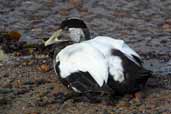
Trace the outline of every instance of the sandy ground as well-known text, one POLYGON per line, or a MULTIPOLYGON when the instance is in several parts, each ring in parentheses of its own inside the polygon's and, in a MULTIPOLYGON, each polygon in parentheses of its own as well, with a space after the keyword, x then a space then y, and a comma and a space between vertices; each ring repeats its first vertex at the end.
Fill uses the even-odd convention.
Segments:
POLYGON ((170 86, 165 86, 166 83, 170 85, 171 80, 171 76, 163 77, 157 77, 153 78, 148 81, 147 86, 144 91, 144 97, 141 102, 137 99, 130 99, 126 96, 120 98, 116 98, 115 104, 110 105, 105 102, 99 103, 94 103, 96 104, 85 102, 75 102, 71 99, 61 104, 57 102, 56 97, 59 92, 67 93, 70 91, 64 87, 59 81, 53 70, 50 67, 50 70, 46 72, 43 72, 37 68, 43 64, 47 64, 50 66, 50 61, 46 59, 41 59, 37 60, 25 60, 11 64, 7 64, 0 67, 1 74, 0 75, 0 113, 3 114, 171 114, 171 93, 170 86))
POLYGON ((65 93, 69 92, 59 81, 51 67, 52 67, 50 59, 27 59, 18 61, 19 57, 10 62, 3 64, 0 63, 0 114, 80 114, 167 114, 171 113, 171 69, 171 12, 171 0, 140 0, 142 1, 134 0, 93 0, 89 1, 85 0, 13 0, 15 1, 7 0, 1 0, 0 7, 0 31, 16 31, 20 32, 22 36, 21 39, 32 43, 36 43, 40 42, 42 38, 47 38, 57 29, 60 22, 67 17, 78 16, 82 18, 88 25, 91 32, 92 36, 99 35, 106 35, 125 40, 127 43, 141 55, 146 67, 154 71, 155 75, 155 78, 149 80, 146 89, 144 90, 145 96, 143 102, 140 102, 135 99, 133 100, 129 100, 125 97, 117 99, 115 105, 110 106, 104 103, 93 104, 82 102, 76 103, 70 100, 63 104, 57 103, 56 96, 60 91, 65 93), (46 72, 41 72, 38 67, 42 64, 48 64, 50 67, 50 71, 46 72))

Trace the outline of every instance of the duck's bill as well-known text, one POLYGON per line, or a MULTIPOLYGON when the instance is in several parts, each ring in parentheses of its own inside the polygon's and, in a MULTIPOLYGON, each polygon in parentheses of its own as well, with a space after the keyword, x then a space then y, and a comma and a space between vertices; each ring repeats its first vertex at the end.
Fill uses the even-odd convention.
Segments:
POLYGON ((52 36, 43 44, 46 46, 51 45, 58 42, 61 42, 63 40, 59 40, 59 36, 61 35, 62 31, 62 29, 60 29, 58 30, 52 34, 52 36))

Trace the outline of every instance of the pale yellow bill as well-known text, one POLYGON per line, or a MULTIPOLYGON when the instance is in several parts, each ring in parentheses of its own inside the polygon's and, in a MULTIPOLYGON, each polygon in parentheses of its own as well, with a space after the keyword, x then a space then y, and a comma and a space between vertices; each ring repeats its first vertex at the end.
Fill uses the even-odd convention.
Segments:
POLYGON ((54 32, 50 38, 46 41, 44 45, 47 46, 55 43, 59 41, 58 37, 61 35, 62 29, 57 30, 59 31, 54 32))

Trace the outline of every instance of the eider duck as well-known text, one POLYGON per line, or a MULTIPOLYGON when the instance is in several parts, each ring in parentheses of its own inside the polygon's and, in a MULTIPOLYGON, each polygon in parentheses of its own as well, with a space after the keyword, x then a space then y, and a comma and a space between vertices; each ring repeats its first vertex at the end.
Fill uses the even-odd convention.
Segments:
POLYGON ((141 57, 122 40, 116 39, 110 37, 104 36, 98 36, 91 39, 88 27, 84 22, 84 21, 78 18, 68 18, 62 22, 58 30, 45 42, 45 46, 52 45, 52 44, 57 45, 66 44, 61 48, 56 50, 54 58, 54 68, 56 72, 63 84, 77 93, 90 93, 103 91, 104 92, 108 92, 114 95, 122 95, 136 92, 141 91, 144 87, 146 82, 151 75, 151 71, 147 70, 143 67, 141 57))

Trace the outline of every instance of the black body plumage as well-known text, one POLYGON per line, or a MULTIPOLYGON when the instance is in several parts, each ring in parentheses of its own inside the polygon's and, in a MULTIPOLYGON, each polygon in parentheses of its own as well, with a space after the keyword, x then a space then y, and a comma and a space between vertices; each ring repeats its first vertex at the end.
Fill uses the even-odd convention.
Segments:
POLYGON ((151 71, 147 70, 142 67, 142 61, 138 58, 135 56, 134 57, 136 61, 140 64, 140 66, 136 65, 133 61, 129 60, 121 51, 114 49, 113 48, 111 52, 113 56, 117 56, 121 58, 122 60, 122 66, 124 70, 124 76, 125 80, 121 83, 120 83, 117 81, 113 80, 112 76, 110 75, 109 74, 108 84, 115 92, 116 95, 123 95, 127 93, 134 93, 140 91, 144 88, 145 84, 149 77, 153 76, 152 75, 151 71))

